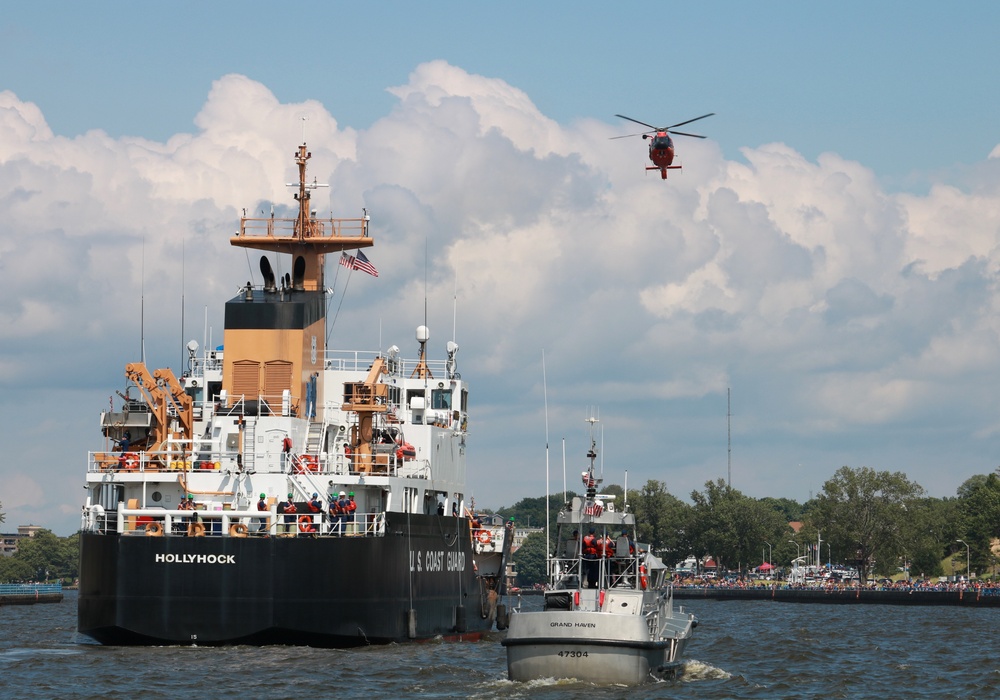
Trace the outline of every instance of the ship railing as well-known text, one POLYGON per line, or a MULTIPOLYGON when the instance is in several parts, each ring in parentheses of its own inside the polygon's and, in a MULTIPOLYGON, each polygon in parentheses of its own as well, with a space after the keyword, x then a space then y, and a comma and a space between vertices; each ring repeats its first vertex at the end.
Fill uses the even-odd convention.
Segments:
POLYGON ((385 454, 370 455, 373 459, 366 461, 360 456, 339 456, 334 462, 332 474, 349 474, 353 476, 364 475, 373 475, 425 479, 430 479, 431 473, 431 466, 428 459, 410 459, 398 460, 395 455, 385 454))
POLYGON ((208 357, 194 357, 190 358, 189 363, 190 369, 189 376, 198 377, 202 377, 207 371, 221 371, 223 367, 223 360, 217 356, 217 352, 211 351, 208 357))
POLYGON ((575 589, 581 587, 581 559, 574 557, 570 558, 558 558, 550 560, 550 579, 553 583, 553 588, 560 589, 575 589))
MULTIPOLYGON (((637 574, 639 574, 639 563, 637 558, 633 555, 627 555, 623 557, 614 556, 608 560, 608 565, 610 577, 610 587, 619 588, 636 588, 637 574)), ((649 580, 647 577, 647 586, 649 580)))
POLYGON ((268 511, 248 510, 174 510, 119 507, 116 513, 104 514, 95 519, 97 526, 93 531, 108 532, 107 525, 111 518, 117 518, 117 532, 126 535, 159 536, 204 536, 208 537, 287 536, 375 537, 385 535, 385 513, 354 513, 354 519, 341 520, 322 513, 280 515, 274 508, 268 511), (202 528, 192 528, 197 522, 202 528))
POLYGON ((0 584, 0 596, 13 595, 23 596, 32 595, 57 594, 62 592, 62 582, 55 583, 6 583, 0 584))
POLYGON ((256 396, 236 395, 229 395, 223 392, 201 402, 206 416, 218 415, 223 416, 266 416, 271 415, 296 416, 304 402, 300 396, 291 394, 260 394, 256 396))
MULTIPOLYGON (((318 238, 325 239, 367 237, 367 220, 363 218, 314 218, 309 219, 305 238, 314 239, 318 238)), ((298 238, 298 219, 267 217, 269 218, 243 218, 237 235, 242 238, 298 238)))
POLYGON ((650 633, 656 638, 686 636, 690 634, 693 621, 689 615, 668 615, 662 614, 659 608, 647 614, 647 620, 650 626, 650 633))
POLYGON ((376 513, 355 513, 352 521, 349 516, 342 521, 332 516, 326 515, 321 518, 317 516, 316 520, 318 521, 321 534, 333 536, 361 536, 368 537, 381 536, 385 534, 385 512, 376 513))
MULTIPOLYGON (((197 441, 174 441, 171 448, 157 451, 120 452, 108 451, 92 451, 88 453, 88 473, 120 472, 125 473, 166 472, 184 472, 207 473, 239 470, 241 463, 238 451, 213 452, 208 443, 203 450, 197 441)), ((270 469, 259 463, 254 466, 257 473, 274 473, 287 472, 297 475, 363 475, 367 474, 429 479, 431 471, 429 460, 423 459, 398 461, 394 456, 365 465, 355 458, 341 454, 331 455, 321 453, 316 455, 292 455, 270 469)))
MULTIPOLYGON (((367 373, 376 358, 384 357, 383 353, 372 351, 328 350, 326 350, 324 366, 326 370, 359 372, 367 373)), ((419 364, 419 359, 390 358, 386 362, 385 367, 389 376, 408 377, 419 364)), ((426 360, 425 364, 435 378, 447 378, 447 360, 426 360)))
POLYGON ((640 574, 637 556, 630 555, 625 557, 600 557, 592 559, 572 557, 554 558, 550 560, 550 579, 554 588, 571 589, 580 587, 583 581, 582 577, 597 577, 602 583, 602 588, 620 588, 635 589, 640 574))
POLYGON ((193 450, 179 447, 155 451, 122 452, 102 451, 93 451, 88 454, 88 473, 117 472, 159 472, 184 471, 207 472, 235 469, 239 466, 238 451, 212 452, 210 448, 193 450))
POLYGON ((295 456, 290 459, 292 474, 305 477, 310 484, 311 491, 321 491, 325 486, 314 485, 309 477, 317 475, 352 476, 374 475, 387 476, 401 476, 426 479, 430 477, 430 465, 428 460, 410 460, 400 461, 393 455, 371 455, 367 462, 358 455, 346 455, 341 453, 334 455, 321 453, 317 455, 303 455, 295 456))

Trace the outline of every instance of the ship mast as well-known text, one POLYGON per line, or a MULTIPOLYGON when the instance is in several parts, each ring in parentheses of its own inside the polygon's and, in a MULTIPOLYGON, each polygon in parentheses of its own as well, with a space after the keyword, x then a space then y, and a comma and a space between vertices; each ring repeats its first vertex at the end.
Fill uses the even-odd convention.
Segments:
POLYGON ((368 234, 368 216, 351 219, 318 218, 311 204, 312 190, 329 186, 307 181, 306 166, 312 155, 304 142, 294 154, 299 181, 287 185, 294 188, 299 210, 294 218, 241 218, 239 231, 230 238, 231 245, 265 251, 259 264, 264 283, 257 289, 249 282, 239 295, 227 302, 222 383, 230 402, 262 400, 273 411, 280 407, 282 413, 313 419, 324 405, 323 373, 326 350, 326 287, 324 283, 324 263, 326 253, 371 247, 374 242, 368 234), (267 254, 291 254, 290 274, 286 273, 279 284, 267 254))
POLYGON ((368 216, 355 219, 319 219, 310 205, 312 190, 330 185, 307 182, 306 165, 312 156, 304 142, 294 155, 299 175, 297 183, 287 183, 291 187, 297 187, 295 198, 299 204, 296 219, 241 217, 240 231, 230 239, 231 245, 293 255, 293 288, 308 291, 324 290, 323 275, 324 257, 326 253, 371 247, 374 243, 368 234, 368 216))

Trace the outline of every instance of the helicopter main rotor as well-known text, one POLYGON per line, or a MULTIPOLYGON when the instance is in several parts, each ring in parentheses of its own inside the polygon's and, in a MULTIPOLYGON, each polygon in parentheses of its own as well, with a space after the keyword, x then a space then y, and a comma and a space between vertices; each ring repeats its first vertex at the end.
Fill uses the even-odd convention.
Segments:
POLYGON ((676 127, 682 126, 714 115, 716 113, 709 113, 707 114, 665 127, 658 127, 621 114, 616 114, 616 116, 649 128, 650 131, 613 137, 611 139, 616 139, 642 135, 645 139, 650 133, 663 132, 697 138, 706 138, 705 136, 691 133, 676 131, 671 131, 676 127))

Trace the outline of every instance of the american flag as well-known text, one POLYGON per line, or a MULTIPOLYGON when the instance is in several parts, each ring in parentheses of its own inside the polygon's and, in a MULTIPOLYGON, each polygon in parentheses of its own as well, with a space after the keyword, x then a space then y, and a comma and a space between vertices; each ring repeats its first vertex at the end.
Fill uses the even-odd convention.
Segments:
POLYGON ((586 506, 585 511, 585 515, 598 516, 602 515, 603 509, 603 505, 598 502, 589 502, 586 506))
POLYGON ((591 488, 596 486, 597 484, 596 480, 592 478, 588 472, 582 472, 582 480, 584 484, 587 488, 591 488))
POLYGON ((374 266, 361 251, 357 251, 357 257, 342 253, 340 264, 352 270, 359 270, 375 277, 379 277, 377 269, 374 266))

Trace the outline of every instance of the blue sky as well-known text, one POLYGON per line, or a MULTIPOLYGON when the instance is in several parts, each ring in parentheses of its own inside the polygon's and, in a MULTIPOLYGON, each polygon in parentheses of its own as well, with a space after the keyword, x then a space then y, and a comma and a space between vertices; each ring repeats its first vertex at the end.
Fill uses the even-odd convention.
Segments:
POLYGON ((0 341, 0 422, 17 445, 0 469, 0 497, 10 526, 33 521, 65 534, 76 528, 85 451, 100 448, 96 417, 134 356, 142 289, 149 347, 169 348, 149 362, 177 365, 180 293, 186 297, 187 336, 199 335, 203 313, 221 334, 221 304, 247 276, 247 262, 226 243, 242 207, 285 200, 291 154, 305 130, 319 178, 332 183, 330 209, 349 217, 366 205, 373 213, 379 281, 355 280, 347 292, 345 322, 365 323, 406 349, 423 309, 423 250, 429 248, 432 331, 443 344, 452 326, 451 296, 458 278, 460 365, 476 389, 470 479, 481 505, 496 507, 543 491, 541 352, 546 353, 553 444, 566 436, 568 456, 583 462, 587 406, 601 406, 610 482, 627 467, 630 487, 656 477, 681 497, 726 472, 726 389, 733 389, 733 484, 748 493, 807 499, 843 464, 904 471, 935 495, 950 495, 964 479, 1000 464, 994 387, 1000 378, 1000 253, 999 4, 975 1, 950 8, 926 2, 766 3, 331 3, 299 6, 299 16, 274 3, 35 3, 5 6, 0 25, 0 318, 10 330, 0 341), (645 147, 640 139, 608 140, 633 131, 615 112, 656 124, 676 122, 715 111, 693 129, 708 140, 677 139, 683 170, 665 182, 644 173, 645 147))
POLYGON ((42 2, 6 6, 2 26, 0 77, 3 87, 40 106, 56 134, 75 135, 90 129, 161 140, 192 129, 192 120, 213 80, 234 71, 266 84, 283 103, 317 99, 332 109, 341 125, 365 129, 394 106, 384 87, 401 84, 418 63, 441 58, 472 73, 501 79, 526 92, 543 113, 562 124, 584 118, 612 121, 619 112, 653 123, 673 123, 714 110, 719 115, 702 126, 728 157, 738 157, 740 148, 779 140, 811 159, 828 150, 861 161, 898 187, 912 186, 913 174, 974 164, 995 146, 990 116, 999 113, 1000 64, 996 42, 1000 8, 993 2, 967 2, 951 8, 929 2, 607 3, 544 2, 319 3, 293 15, 268 2, 42 2))

